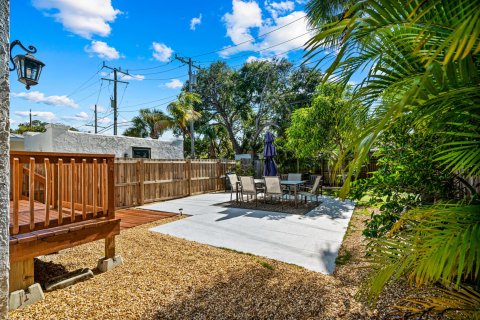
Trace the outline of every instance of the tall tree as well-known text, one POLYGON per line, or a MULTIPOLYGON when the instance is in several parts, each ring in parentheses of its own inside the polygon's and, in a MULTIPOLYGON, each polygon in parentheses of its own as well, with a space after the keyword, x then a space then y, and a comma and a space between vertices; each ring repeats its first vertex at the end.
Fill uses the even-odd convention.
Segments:
POLYGON ((194 90, 202 97, 201 113, 205 116, 198 122, 206 126, 216 124, 224 126, 236 154, 250 151, 257 153, 262 146, 261 139, 265 130, 269 127, 283 134, 292 111, 309 100, 314 89, 320 78, 318 72, 313 72, 305 67, 298 69, 293 68, 292 64, 285 59, 269 61, 255 61, 244 64, 239 70, 233 70, 223 62, 216 62, 207 69, 200 70, 194 90))
POLYGON ((10 7, 9 0, 0 0, 0 318, 5 319, 8 317, 9 270, 9 235, 10 199, 9 194, 10 190, 9 145, 9 108, 10 104, 9 97, 10 90, 9 83, 9 51, 10 7))
MULTIPOLYGON (((317 158, 320 153, 332 160, 338 160, 340 155, 344 154, 350 141, 353 140, 352 133, 362 128, 366 121, 366 115, 360 116, 356 113, 359 106, 353 101, 351 101, 351 88, 331 83, 326 83, 318 86, 317 91, 314 96, 311 107, 297 109, 293 112, 291 125, 287 130, 288 141, 287 146, 300 158, 317 158)), ((345 174, 342 162, 340 170, 343 176, 345 174)))

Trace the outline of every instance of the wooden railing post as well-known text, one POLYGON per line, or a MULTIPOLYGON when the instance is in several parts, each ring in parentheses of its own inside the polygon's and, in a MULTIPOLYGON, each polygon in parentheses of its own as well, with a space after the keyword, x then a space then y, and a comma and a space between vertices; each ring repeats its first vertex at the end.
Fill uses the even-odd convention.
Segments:
POLYGON ((35 184, 35 158, 30 158, 29 167, 29 201, 30 221, 30 230, 33 230, 35 226, 34 215, 34 194, 35 188, 34 190, 35 184))
POLYGON ((12 187, 13 209, 13 234, 17 234, 19 231, 19 205, 20 197, 22 182, 22 175, 23 173, 18 158, 13 158, 13 176, 12 183, 13 181, 12 187))
POLYGON ((92 201, 93 209, 93 216, 95 217, 97 216, 98 196, 98 164, 97 159, 93 159, 92 168, 92 181, 93 187, 92 185, 93 193, 92 201))
POLYGON ((108 185, 108 169, 107 160, 103 159, 101 170, 102 174, 101 190, 102 194, 102 208, 103 216, 107 216, 108 212, 108 189, 107 191, 108 185))
POLYGON ((144 205, 144 193, 145 195, 144 186, 144 181, 145 177, 144 176, 144 163, 143 158, 142 160, 138 160, 136 164, 136 177, 138 184, 138 189, 137 194, 138 204, 140 205, 144 205))
MULTIPOLYGON (((116 158, 112 157, 107 159, 108 177, 107 193, 108 195, 108 218, 112 219, 115 218, 115 180, 114 182, 115 176, 115 159, 116 158)), ((105 258, 115 258, 115 236, 109 237, 105 238, 105 258)))
POLYGON ((88 197, 88 187, 87 182, 88 178, 87 165, 86 159, 82 159, 82 166, 81 175, 82 173, 81 180, 81 184, 82 192, 81 190, 82 196, 82 219, 85 220, 86 218, 87 205, 88 197))
POLYGON ((48 158, 44 158, 45 168, 45 187, 44 191, 45 205, 45 221, 44 226, 47 227, 49 226, 50 218, 50 206, 51 194, 50 196, 51 190, 51 169, 50 162, 48 158))
POLYGON ((112 158, 108 158, 107 162, 108 176, 107 195, 108 201, 108 217, 110 218, 114 218, 115 216, 115 183, 114 179, 115 179, 114 157, 110 157, 112 158))
POLYGON ((70 196, 71 214, 71 222, 75 222, 75 195, 76 187, 75 189, 76 183, 76 168, 75 159, 72 158, 70 162, 71 164, 71 181, 70 192, 71 192, 70 196))
POLYGON ((63 159, 59 159, 58 161, 57 172, 57 176, 56 174, 57 179, 56 188, 57 207, 58 213, 58 224, 61 225, 63 221, 63 198, 64 192, 63 194, 64 174, 64 170, 63 159))

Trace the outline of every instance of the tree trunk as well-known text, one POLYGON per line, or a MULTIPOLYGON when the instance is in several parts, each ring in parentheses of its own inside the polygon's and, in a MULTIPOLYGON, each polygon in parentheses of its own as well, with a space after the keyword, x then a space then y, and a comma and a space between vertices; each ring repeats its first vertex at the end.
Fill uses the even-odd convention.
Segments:
POLYGON ((10 16, 10 4, 9 0, 0 0, 0 319, 6 319, 8 314, 9 274, 9 225, 10 205, 9 190, 10 186, 9 149, 9 76, 9 38, 10 16))
POLYGON ((235 153, 237 154, 241 154, 243 153, 243 149, 238 143, 235 137, 235 135, 233 131, 232 126, 230 122, 228 122, 228 119, 223 115, 221 115, 224 121, 224 125, 227 131, 229 137, 232 143, 233 148, 235 153))

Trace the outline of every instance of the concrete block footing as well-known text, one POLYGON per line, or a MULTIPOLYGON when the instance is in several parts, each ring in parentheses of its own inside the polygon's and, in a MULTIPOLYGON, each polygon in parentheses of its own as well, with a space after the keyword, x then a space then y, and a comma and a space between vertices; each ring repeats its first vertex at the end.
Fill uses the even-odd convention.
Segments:
POLYGON ((90 279, 94 277, 93 273, 90 269, 86 268, 82 268, 64 275, 52 279, 45 284, 45 291, 47 292, 68 287, 76 283, 90 279))
POLYGON ((10 293, 9 298, 9 310, 13 310, 21 308, 32 304, 45 299, 43 291, 39 283, 35 283, 27 288, 26 290, 18 290, 10 293))
POLYGON ((116 256, 113 258, 102 258, 98 260, 97 268, 102 273, 113 269, 123 264, 123 260, 121 256, 116 256))

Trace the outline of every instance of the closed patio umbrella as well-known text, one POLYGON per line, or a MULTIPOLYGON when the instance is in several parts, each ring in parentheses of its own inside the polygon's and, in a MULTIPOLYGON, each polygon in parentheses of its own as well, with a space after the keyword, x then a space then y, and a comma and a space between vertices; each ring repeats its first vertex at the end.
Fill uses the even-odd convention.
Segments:
POLYGON ((264 176, 276 176, 277 174, 277 167, 275 162, 273 158, 276 154, 276 149, 273 143, 274 139, 273 135, 269 132, 267 132, 265 137, 265 141, 264 158, 265 159, 264 166, 264 176))

